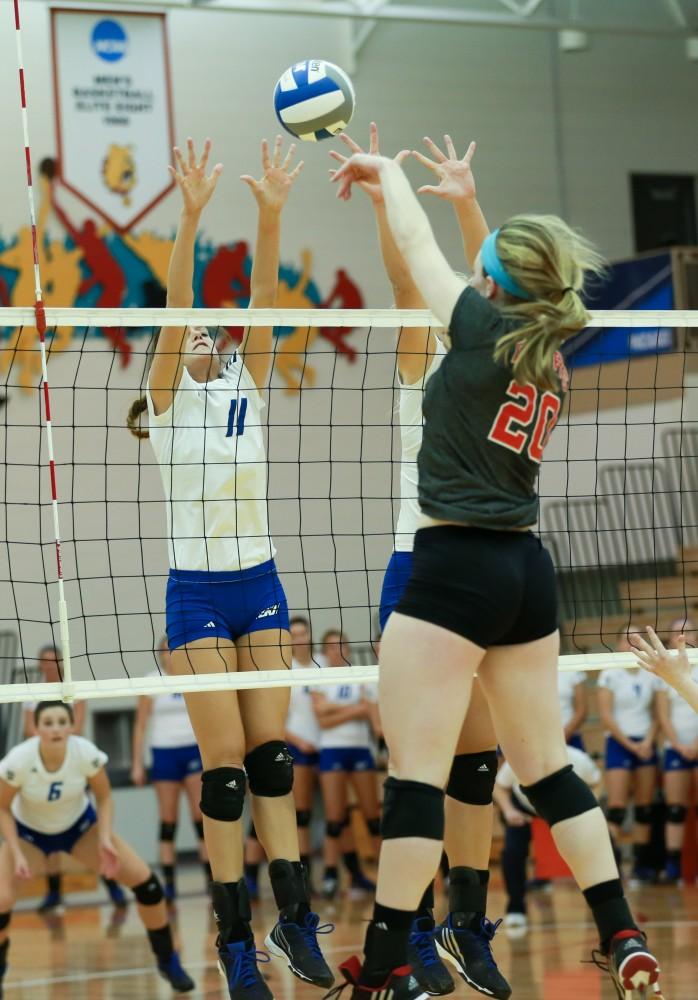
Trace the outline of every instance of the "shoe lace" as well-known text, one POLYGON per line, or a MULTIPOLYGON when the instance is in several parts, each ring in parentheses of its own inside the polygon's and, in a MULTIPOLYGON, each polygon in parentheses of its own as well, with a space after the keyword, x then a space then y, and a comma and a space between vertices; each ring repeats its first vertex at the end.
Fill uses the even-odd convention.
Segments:
POLYGON ((490 921, 487 917, 483 917, 480 923, 479 933, 476 935, 480 942, 485 959, 488 965, 492 968, 497 968, 495 960, 492 952, 491 943, 498 929, 503 922, 501 918, 495 922, 490 921))
POLYGON ((604 952, 599 949, 593 949, 591 955, 591 959, 583 961, 581 964, 587 964, 596 966, 599 969, 604 972, 610 972, 610 969, 608 959, 604 952))
POLYGON ((436 948, 433 931, 429 930, 418 930, 412 932, 411 938, 411 942, 415 947, 421 963, 425 968, 434 965, 440 964, 440 960, 436 948))
POLYGON ((237 982, 241 982, 244 988, 253 988, 256 984, 259 973, 258 974, 257 963, 264 964, 271 962, 270 956, 265 952, 258 951, 254 949, 239 952, 235 954, 233 965, 230 978, 237 982))
POLYGON ((322 959, 323 957, 317 939, 317 934, 329 934, 335 930, 335 925, 331 923, 320 924, 318 915, 310 911, 305 917, 304 924, 300 927, 303 939, 314 958, 322 959))

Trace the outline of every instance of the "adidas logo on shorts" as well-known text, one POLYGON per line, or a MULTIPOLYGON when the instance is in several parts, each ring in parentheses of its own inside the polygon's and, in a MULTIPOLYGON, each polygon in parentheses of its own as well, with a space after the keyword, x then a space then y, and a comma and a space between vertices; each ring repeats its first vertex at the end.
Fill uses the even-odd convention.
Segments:
POLYGON ((272 606, 265 609, 258 614, 257 619, 261 619, 274 616, 279 613, 280 604, 276 604, 272 606))
POLYGON ((216 627, 216 623, 214 621, 210 621, 203 627, 206 628, 214 628, 216 627))
POLYGON ((487 765, 483 763, 478 769, 478 772, 485 772, 489 773, 489 769, 487 765))
POLYGON ((234 790, 237 789, 238 785, 237 781, 238 780, 234 779, 227 783, 225 787, 227 787, 234 790))
POLYGON ((286 754, 284 752, 280 752, 275 758, 275 762, 286 762, 287 758, 286 754))

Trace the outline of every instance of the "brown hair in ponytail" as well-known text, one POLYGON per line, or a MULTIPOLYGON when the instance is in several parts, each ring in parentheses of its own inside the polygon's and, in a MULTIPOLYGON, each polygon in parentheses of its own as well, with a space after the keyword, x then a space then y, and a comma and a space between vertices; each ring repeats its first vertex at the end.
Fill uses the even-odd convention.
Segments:
POLYGON ((586 278, 603 274, 606 263, 593 245, 572 229, 560 217, 549 215, 520 215, 512 218, 502 225, 497 238, 497 253, 503 266, 517 284, 531 294, 531 301, 507 295, 502 310, 505 315, 520 321, 516 328, 499 339, 494 352, 494 360, 511 364, 516 381, 522 384, 530 382, 542 389, 556 389, 555 355, 565 341, 589 324, 590 317, 581 298, 586 278))
POLYGON ((131 405, 128 412, 126 423, 131 433, 136 437, 140 439, 145 439, 149 438, 149 431, 141 426, 140 415, 147 411, 147 401, 145 395, 135 400, 131 405))

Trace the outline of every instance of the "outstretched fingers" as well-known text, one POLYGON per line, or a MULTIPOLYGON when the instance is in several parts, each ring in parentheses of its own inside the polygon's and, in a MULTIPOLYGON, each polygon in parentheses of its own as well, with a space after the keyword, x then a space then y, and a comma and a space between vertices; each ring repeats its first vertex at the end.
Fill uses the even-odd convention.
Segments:
POLYGON ((269 142, 264 138, 261 142, 261 149, 262 167, 264 172, 268 171, 272 166, 269 148, 269 142))
POLYGON ((375 155, 379 155, 379 140, 377 124, 374 122, 370 122, 370 130, 369 153, 375 155))
POLYGON ((298 176, 304 167, 304 162, 305 161, 301 160, 294 169, 289 175, 290 179, 294 181, 298 176))
POLYGON ((444 136, 444 141, 448 155, 450 159, 454 160, 458 159, 457 153, 452 139, 450 135, 446 134, 444 136))
POLYGON ((353 153, 363 153, 364 151, 362 147, 357 143, 346 133, 342 133, 340 136, 340 141, 341 141, 350 148, 353 153))
POLYGON ((430 159, 419 151, 417 150, 412 150, 411 155, 421 163, 421 164, 434 172, 438 173, 439 169, 440 163, 430 159))
POLYGON ((448 158, 442 151, 433 141, 430 137, 424 137, 423 141, 433 156, 437 163, 444 163, 448 158))
POLYGON ((205 172, 212 146, 212 142, 210 138, 206 138, 201 158, 199 162, 198 168, 203 174, 205 172))
POLYGON ((193 139, 189 136, 187 139, 188 165, 189 169, 192 170, 196 168, 196 157, 194 147, 193 139))
POLYGON ((179 173, 182 177, 186 176, 187 172, 188 172, 180 149, 176 145, 173 149, 173 153, 177 166, 179 173))
POLYGON ((275 139, 274 145, 273 158, 273 166, 278 169, 281 165, 281 160, 282 148, 283 140, 281 135, 277 135, 275 139))
POLYGON ((297 148, 295 143, 291 143, 282 164, 282 168, 285 172, 289 169, 297 148))

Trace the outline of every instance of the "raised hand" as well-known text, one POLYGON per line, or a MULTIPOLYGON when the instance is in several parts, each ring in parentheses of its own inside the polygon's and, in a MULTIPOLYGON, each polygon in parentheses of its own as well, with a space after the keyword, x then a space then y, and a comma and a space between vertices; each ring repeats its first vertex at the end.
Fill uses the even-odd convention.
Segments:
MULTIPOLYGON (((383 200, 383 194, 381 185, 379 181, 366 181, 358 181, 359 185, 369 196, 374 204, 381 204, 383 200)), ((380 156, 378 130, 375 122, 370 122, 369 156, 380 156)), ((340 139, 353 154, 364 154, 365 152, 352 138, 345 133, 341 133, 340 139)), ((341 165, 347 163, 348 157, 331 150, 329 155, 341 165)), ((395 160, 400 165, 409 154, 409 151, 403 150, 396 155, 395 160)), ((337 170, 330 170, 330 176, 333 181, 338 172, 337 170)))
POLYGON ((221 163, 216 164, 208 177, 205 173, 212 145, 210 138, 205 140, 204 149, 201 159, 197 161, 193 140, 188 137, 187 142, 187 160, 186 163, 179 147, 174 147, 173 152, 178 169, 172 166, 167 167, 171 176, 178 186, 182 195, 184 212, 188 214, 199 214, 211 198, 223 168, 221 163))
POLYGON ((351 188, 354 183, 366 183, 380 186, 380 173, 383 166, 386 161, 385 157, 363 153, 355 153, 346 160, 338 170, 333 172, 332 182, 340 184, 337 197, 343 200, 349 200, 351 196, 351 188))
POLYGON ((270 154, 269 145, 266 139, 262 140, 261 147, 263 172, 261 179, 257 180, 250 175, 242 175, 240 179, 248 185, 260 208, 277 213, 282 210, 292 186, 304 166, 304 161, 300 161, 294 169, 290 169, 296 149, 295 143, 291 144, 282 161, 283 139, 277 134, 272 155, 270 154))
POLYGON ((633 633, 630 637, 631 644, 635 647, 634 651, 640 665, 669 683, 673 686, 690 678, 691 669, 686 650, 686 640, 683 634, 677 638, 677 651, 675 655, 666 650, 662 642, 651 627, 646 626, 649 643, 639 633, 633 633))
POLYGON ((445 134, 444 141, 448 156, 427 136, 423 141, 433 156, 433 160, 418 151, 411 152, 413 156, 436 175, 439 183, 431 185, 424 185, 417 190, 421 194, 432 194, 440 198, 451 202, 464 201, 472 201, 476 199, 476 186, 470 163, 476 150, 476 142, 471 142, 463 158, 458 158, 454 144, 450 136, 445 134))

